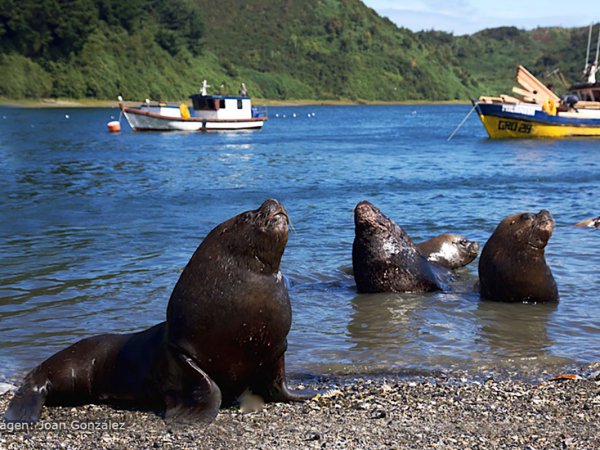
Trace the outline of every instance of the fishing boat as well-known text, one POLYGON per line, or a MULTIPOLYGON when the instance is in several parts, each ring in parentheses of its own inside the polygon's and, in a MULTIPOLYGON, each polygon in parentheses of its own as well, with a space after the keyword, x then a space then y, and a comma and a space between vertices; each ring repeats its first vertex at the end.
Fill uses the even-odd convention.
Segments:
POLYGON ((266 112, 252 106, 251 100, 243 83, 238 96, 218 95, 211 95, 207 93, 208 84, 204 79, 201 92, 190 96, 191 106, 184 103, 172 104, 161 102, 153 102, 148 99, 138 106, 128 106, 119 96, 119 106, 131 128, 136 131, 203 131, 260 129, 268 119, 266 112))
POLYGON ((572 85, 566 94, 560 97, 522 66, 517 66, 516 81, 519 86, 511 88, 515 96, 503 95, 493 97, 481 96, 472 102, 490 138, 547 138, 570 137, 600 137, 600 83, 595 80, 600 50, 600 29, 595 61, 589 64, 589 53, 591 38, 591 26, 583 82, 572 85))

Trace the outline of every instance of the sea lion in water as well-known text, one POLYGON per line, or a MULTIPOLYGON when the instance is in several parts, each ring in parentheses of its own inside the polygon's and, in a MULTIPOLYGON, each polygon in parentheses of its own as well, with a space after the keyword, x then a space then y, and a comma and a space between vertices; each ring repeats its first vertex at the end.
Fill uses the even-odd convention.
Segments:
POLYGON ((449 274, 446 269, 429 262, 417 249, 411 239, 403 229, 390 219, 382 214, 380 210, 367 201, 363 201, 358 203, 354 210, 355 230, 355 237, 352 250, 353 272, 358 292, 363 293, 390 292, 422 292, 440 290, 446 287, 444 283, 449 274))
POLYGON ((541 210, 538 214, 528 213, 517 214, 506 217, 497 227, 483 248, 479 262, 480 296, 485 299, 508 302, 531 302, 546 303, 557 302, 559 298, 556 284, 544 256, 545 248, 552 234, 554 226, 554 221, 550 213, 546 210, 541 210))
POLYGON ((230 402, 247 388, 269 400, 299 400, 307 397, 290 393, 285 386, 284 361, 286 339, 291 323, 291 312, 288 294, 278 267, 287 241, 288 217, 284 208, 275 200, 267 200, 259 209, 243 213, 216 227, 201 243, 184 270, 172 294, 167 313, 167 321, 139 333, 125 334, 106 334, 87 338, 57 353, 32 370, 12 400, 4 419, 13 422, 33 422, 39 420, 42 405, 72 405, 102 402, 127 403, 137 406, 164 408, 167 419, 209 422, 214 419, 223 400, 230 402))
MULTIPOLYGON (((479 254, 479 244, 475 242, 458 235, 448 233, 444 233, 421 243, 414 243, 417 250, 431 262, 450 269, 456 269, 470 264, 479 254)), ((339 269, 346 274, 353 275, 353 266, 344 266, 339 269)))
POLYGON ((600 228, 600 216, 598 216, 598 217, 586 219, 576 224, 576 226, 585 227, 591 227, 600 228))
POLYGON ((472 262, 479 255, 479 244, 456 234, 445 233, 426 241, 415 244, 420 253, 430 261, 450 269, 454 269, 465 266, 472 262))

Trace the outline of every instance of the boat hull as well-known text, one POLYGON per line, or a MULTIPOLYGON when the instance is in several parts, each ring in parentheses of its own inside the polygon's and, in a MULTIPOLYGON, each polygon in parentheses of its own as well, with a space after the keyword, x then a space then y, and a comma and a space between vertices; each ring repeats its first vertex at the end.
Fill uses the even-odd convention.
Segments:
POLYGON ((122 110, 124 115, 132 129, 136 131, 207 131, 230 130, 260 129, 267 119, 264 117, 244 119, 232 119, 228 120, 206 119, 196 117, 182 118, 170 117, 139 110, 135 108, 123 108, 122 110))
POLYGON ((490 138, 494 139, 517 138, 551 138, 574 137, 600 137, 600 112, 594 111, 584 111, 580 109, 578 113, 573 112, 565 114, 559 113, 555 115, 548 114, 539 105, 519 104, 506 104, 496 103, 490 104, 478 102, 474 102, 481 121, 490 138))

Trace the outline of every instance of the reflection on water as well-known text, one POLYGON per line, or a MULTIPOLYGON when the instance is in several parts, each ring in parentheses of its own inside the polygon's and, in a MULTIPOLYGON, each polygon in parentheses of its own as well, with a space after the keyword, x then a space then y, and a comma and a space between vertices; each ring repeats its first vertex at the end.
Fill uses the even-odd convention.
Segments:
POLYGON ((372 295, 359 295, 352 300, 352 315, 348 326, 348 330, 352 346, 351 351, 366 351, 373 355, 389 353, 390 348, 398 348, 403 347, 414 341, 419 334, 423 324, 418 318, 419 314, 427 305, 419 299, 419 295, 409 294, 374 294, 372 295))
POLYGON ((475 315, 480 327, 480 337, 489 348, 493 355, 506 358, 534 358, 547 355, 554 344, 549 336, 548 325, 551 315, 556 312, 557 306, 548 304, 501 304, 489 301, 480 301, 475 311, 475 315))
POLYGON ((297 373, 356 372, 441 369, 453 367, 542 367, 600 360, 600 331, 598 230, 578 229, 571 224, 599 213, 600 165, 598 141, 584 139, 549 141, 489 141, 476 117, 466 123, 450 143, 446 138, 469 110, 466 105, 406 106, 314 107, 271 108, 271 119, 260 133, 132 133, 126 126, 120 134, 106 133, 105 123, 118 109, 50 110, 0 108, 0 165, 0 377, 20 375, 49 354, 83 337, 98 333, 139 331, 164 319, 168 298, 179 274, 201 240, 215 225, 274 196, 284 203, 294 225, 282 263, 288 281, 294 315, 286 359, 289 370, 297 373), (462 271, 449 293, 356 296, 352 277, 339 269, 351 265, 354 205, 363 198, 377 205, 418 241, 445 232, 459 233, 483 245, 503 216, 520 211, 550 210, 558 224, 546 252, 562 298, 558 306, 482 303, 472 288, 477 276, 477 260, 462 271))
POLYGON ((568 360, 551 354, 555 344, 549 334, 549 322, 558 307, 549 305, 507 304, 479 300, 477 292, 463 292, 452 295, 441 293, 415 294, 385 294, 355 295, 351 301, 352 308, 347 326, 346 345, 338 345, 329 352, 318 367, 321 372, 352 372, 352 368, 357 366, 366 371, 396 370, 443 369, 453 367, 519 368, 525 371, 526 367, 537 368, 558 364, 565 364, 568 360))

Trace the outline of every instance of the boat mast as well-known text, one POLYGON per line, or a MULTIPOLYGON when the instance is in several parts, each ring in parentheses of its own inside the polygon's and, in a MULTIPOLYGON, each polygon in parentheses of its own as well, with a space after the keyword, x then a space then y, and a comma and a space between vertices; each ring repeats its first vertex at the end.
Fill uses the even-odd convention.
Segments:
POLYGON ((588 41, 586 57, 585 61, 584 72, 584 76, 586 76, 588 71, 589 65, 589 57, 591 44, 592 30, 593 24, 590 24, 588 36, 588 41))
POLYGON ((598 39, 596 53, 595 57, 595 61, 594 63, 596 67, 597 67, 599 59, 600 47, 600 28, 599 26, 598 39))

